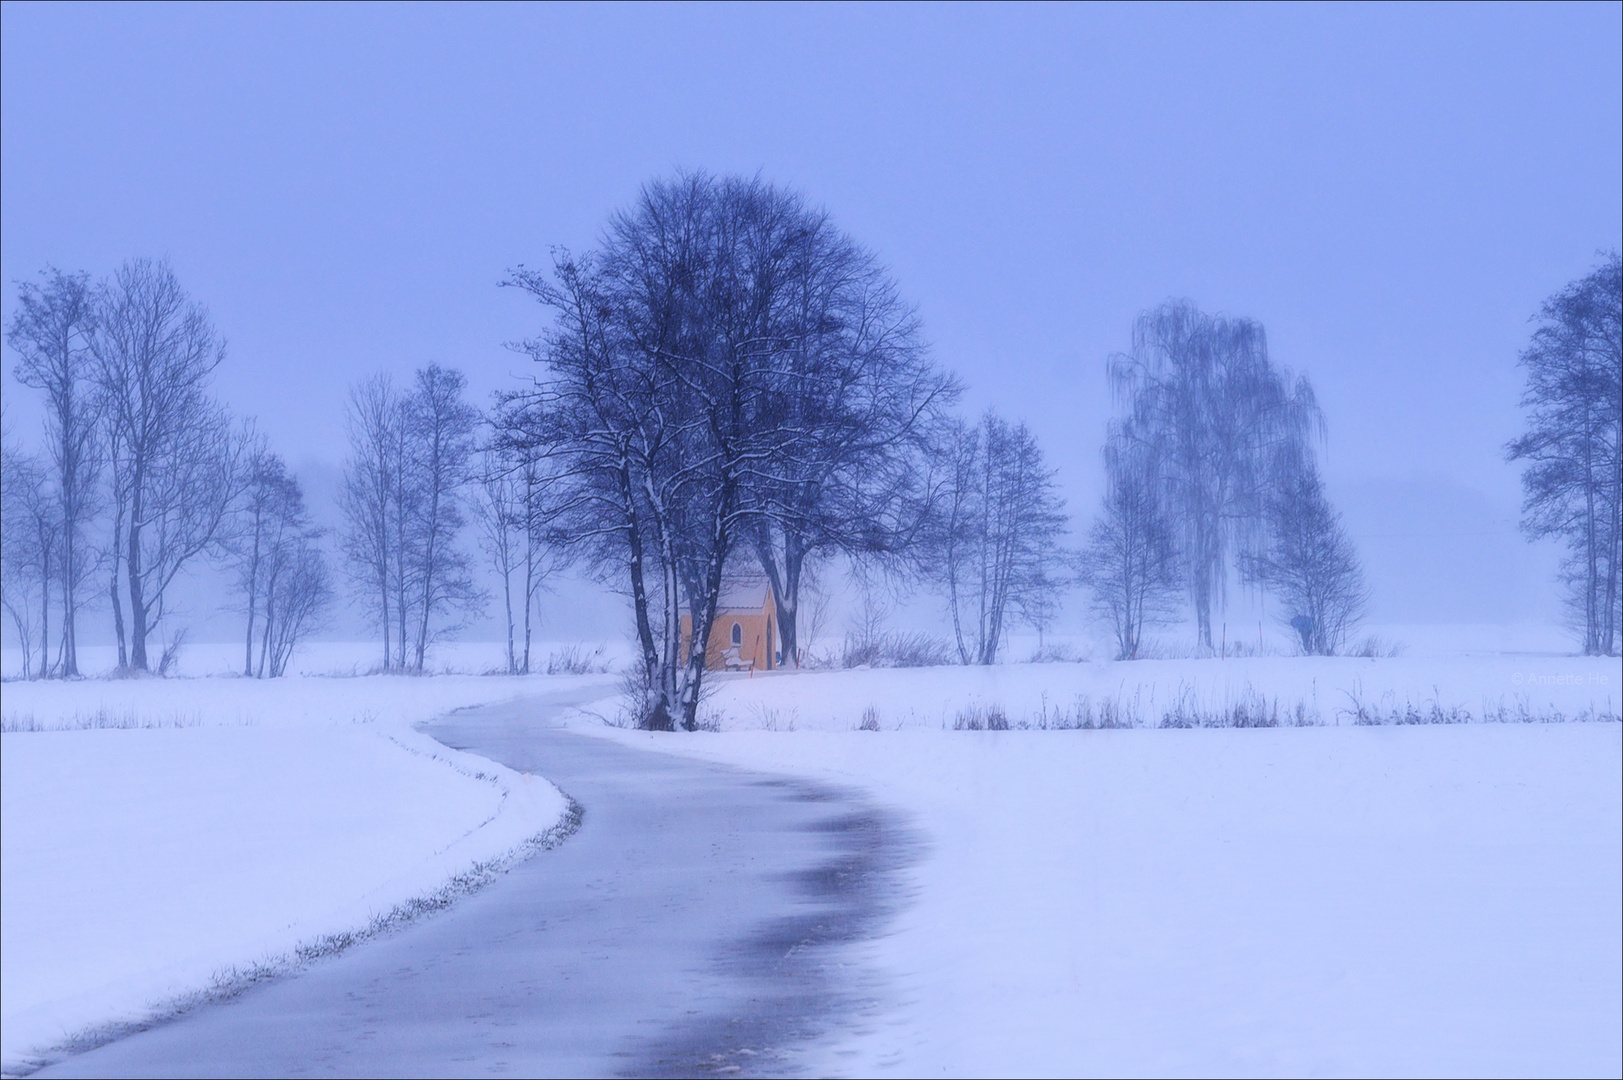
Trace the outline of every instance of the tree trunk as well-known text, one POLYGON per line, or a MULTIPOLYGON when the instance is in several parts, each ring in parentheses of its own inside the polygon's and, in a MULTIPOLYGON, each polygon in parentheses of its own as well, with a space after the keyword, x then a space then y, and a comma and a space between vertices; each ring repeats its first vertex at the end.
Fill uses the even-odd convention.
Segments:
MULTIPOLYGON (((271 654, 271 644, 274 632, 275 620, 274 588, 275 581, 274 577, 267 583, 264 626, 261 638, 261 646, 257 677, 264 679, 267 667, 267 659, 271 654)), ((276 675, 273 657, 270 664, 272 677, 276 675)))
POLYGON ((244 677, 253 676, 253 642, 258 600, 257 594, 259 555, 259 529, 256 523, 249 573, 247 601, 247 622, 245 640, 245 652, 244 677))
POLYGON ((381 616, 383 655, 383 668, 385 672, 391 670, 391 633, 389 595, 389 589, 387 579, 387 561, 385 555, 381 583, 381 616))
POLYGON ((48 542, 44 547, 41 558, 42 605, 41 609, 42 617, 40 643, 40 678, 48 678, 51 671, 49 660, 50 637, 49 632, 49 603, 51 579, 51 562, 50 553, 51 547, 48 542))
POLYGON ((768 526, 757 546, 757 555, 770 586, 777 614, 777 635, 781 644, 782 666, 790 670, 799 669, 801 661, 798 639, 798 603, 805 553, 794 536, 786 531, 784 539, 784 558, 780 569, 768 526))
POLYGON ((435 575, 436 537, 439 526, 438 514, 440 498, 439 478, 437 474, 432 481, 432 490, 429 509, 426 547, 424 553, 422 603, 415 653, 415 671, 420 674, 425 668, 427 636, 429 628, 435 575))
POLYGON ((143 672, 150 670, 147 653, 146 640, 150 629, 147 623, 148 615, 141 576, 140 528, 133 523, 139 508, 132 508, 132 524, 129 530, 126 558, 126 575, 129 592, 130 612, 130 666, 134 671, 143 672))
MULTIPOLYGON (((644 679, 652 681, 660 669, 660 658, 651 625, 648 608, 649 604, 646 586, 643 541, 629 468, 623 461, 616 473, 623 505, 628 508, 627 519, 628 546, 630 550, 629 565, 632 587, 636 628, 644 666, 644 679)), ((669 709, 668 699, 665 708, 669 709)))
POLYGON ((532 614, 534 603, 534 545, 527 528, 526 535, 527 551, 525 573, 523 631, 524 635, 521 673, 527 675, 531 672, 532 614))
POLYGON ((61 678, 78 678, 76 631, 76 580, 78 563, 72 523, 64 525, 63 578, 63 598, 64 616, 61 657, 61 678))
POLYGON ((517 669, 517 662, 515 650, 515 625, 511 599, 511 574, 504 569, 503 578, 504 600, 506 617, 507 637, 507 674, 514 674, 517 669))
POLYGON ((63 530, 63 594, 64 616, 61 673, 63 678, 78 677, 76 626, 78 555, 78 523, 83 510, 79 481, 81 454, 75 450, 68 420, 78 415, 70 396, 63 413, 64 421, 61 425, 62 444, 61 457, 62 464, 61 495, 63 530))

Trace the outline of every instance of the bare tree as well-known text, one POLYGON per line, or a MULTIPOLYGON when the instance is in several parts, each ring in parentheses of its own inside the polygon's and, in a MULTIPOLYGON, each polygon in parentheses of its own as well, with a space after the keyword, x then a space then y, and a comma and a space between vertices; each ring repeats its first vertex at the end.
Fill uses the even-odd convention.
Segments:
POLYGON ((203 308, 190 300, 167 264, 131 259, 100 289, 96 332, 92 349, 113 482, 115 546, 121 557, 114 565, 115 622, 122 642, 125 618, 118 604, 117 580, 122 569, 129 606, 129 668, 149 671, 147 637, 164 616, 167 591, 179 573, 198 556, 219 553, 225 539, 230 512, 242 484, 245 435, 234 431, 223 409, 206 396, 208 378, 224 357, 224 346, 203 308))
POLYGON ((573 496, 560 500, 560 515, 576 517, 577 551, 595 556, 599 567, 627 566, 647 699, 646 726, 695 725, 708 638, 726 566, 750 515, 744 488, 782 440, 762 404, 773 350, 767 304, 787 242, 768 187, 755 181, 717 181, 699 173, 646 185, 635 207, 612 218, 601 254, 592 258, 556 257, 551 276, 517 270, 511 279, 555 312, 555 331, 524 346, 548 367, 549 377, 527 401, 525 421, 532 444, 562 457, 573 496))
POLYGON ((1509 460, 1523 460, 1524 529, 1530 537, 1560 536, 1569 549, 1562 573, 1570 588, 1570 607, 1582 631, 1583 649, 1589 655, 1615 655, 1623 606, 1620 572, 1623 568, 1623 274, 1616 251, 1597 268, 1545 302, 1537 317, 1540 323, 1520 361, 1528 376, 1521 404, 1527 413, 1527 432, 1506 447, 1509 460))
POLYGON ((292 533, 278 553, 276 574, 267 582, 268 587, 260 675, 275 678, 284 675, 293 652, 300 640, 321 625, 332 602, 334 594, 326 558, 318 544, 319 530, 307 529, 292 533))
POLYGON ((1368 596, 1362 570, 1340 516, 1328 503, 1313 461, 1293 452, 1278 455, 1265 501, 1267 540, 1259 550, 1242 554, 1239 567, 1246 582, 1267 588, 1284 604, 1281 619, 1296 632, 1303 652, 1312 655, 1336 655, 1365 610, 1368 596))
POLYGON ((463 525, 464 489, 470 479, 477 412, 463 400, 464 377, 457 372, 433 364, 417 372, 411 390, 401 394, 385 376, 376 377, 351 390, 348 421, 352 453, 345 468, 343 549, 354 581, 376 602, 372 612, 384 636, 384 668, 423 671, 429 644, 452 627, 434 621, 450 612, 472 609, 481 599, 468 574, 468 558, 456 542, 463 525))
POLYGON ((786 663, 795 661, 800 580, 807 561, 822 552, 894 549, 894 521, 923 518, 905 499, 912 431, 956 386, 925 363, 915 321, 873 261, 794 194, 758 181, 686 174, 646 185, 634 207, 613 216, 599 251, 587 257, 557 253, 551 273, 516 270, 509 283, 532 294, 554 313, 552 332, 521 346, 547 367, 535 392, 514 400, 513 431, 544 461, 559 498, 548 500, 548 519, 593 565, 625 582, 632 601, 647 697, 646 725, 694 725, 710 629, 729 560, 754 554, 764 567, 778 599, 786 663))
POLYGON ((560 487, 558 478, 549 469, 550 461, 528 449, 520 449, 518 481, 522 519, 523 557, 522 561, 524 610, 523 617, 523 645, 519 671, 525 675, 531 672, 533 631, 541 594, 550 578, 563 566, 557 546, 552 537, 552 524, 556 515, 552 499, 560 487))
POLYGON ((298 639, 317 623, 331 597, 330 576, 318 544, 321 531, 311 522, 298 479, 287 471, 284 461, 259 440, 249 455, 248 475, 234 547, 246 618, 244 675, 279 677, 298 639), (255 629, 259 631, 257 665, 255 659, 255 629))
POLYGON ((520 660, 516 642, 516 622, 513 601, 513 576, 523 562, 525 549, 524 481, 497 447, 487 447, 482 451, 474 509, 480 544, 501 584, 506 626, 506 648, 507 674, 520 672, 520 660))
POLYGON ((411 513, 399 505, 404 488, 400 478, 407 468, 404 406, 387 375, 378 375, 350 389, 346 418, 351 453, 345 465, 341 506, 344 522, 341 546, 353 581, 369 599, 371 613, 381 633, 384 671, 404 666, 407 611, 404 601, 403 549, 405 545, 400 526, 411 513), (391 647, 397 621, 400 629, 398 652, 391 647))
POLYGON ((759 352, 763 373, 760 424, 782 433, 766 461, 751 469, 744 491, 752 549, 773 590, 783 665, 799 666, 802 580, 809 564, 838 553, 855 558, 892 557, 906 552, 922 532, 929 500, 920 465, 943 409, 959 397, 959 385, 930 361, 915 314, 875 258, 792 191, 770 189, 760 193, 752 215, 783 234, 771 264, 776 275, 754 275, 763 316, 759 352))
POLYGON ((1132 352, 1112 357, 1109 370, 1112 386, 1126 409, 1117 429, 1123 439, 1151 450, 1160 468, 1164 503, 1178 538, 1185 579, 1196 614, 1202 647, 1212 649, 1212 610, 1225 602, 1228 567, 1238 554, 1256 550, 1265 533, 1263 505, 1270 464, 1280 450, 1300 447, 1322 423, 1310 384, 1271 364, 1264 329, 1253 320, 1208 315, 1186 301, 1171 301, 1141 315, 1134 325, 1132 352))
POLYGON ((500 397, 491 419, 493 439, 482 451, 474 510, 480 533, 480 544, 492 570, 501 581, 507 629, 508 673, 530 674, 533 631, 539 596, 560 566, 556 550, 555 509, 551 501, 561 484, 548 468, 557 461, 536 453, 536 447, 512 436, 519 423, 509 416, 506 404, 500 397), (520 622, 522 626, 522 646, 518 641, 520 622))
POLYGON ((631 599, 646 708, 640 722, 652 728, 670 728, 675 698, 668 686, 668 621, 654 614, 664 601, 665 569, 656 564, 658 544, 651 505, 653 462, 666 454, 667 414, 654 407, 657 384, 646 364, 633 365, 611 288, 592 255, 578 257, 555 251, 551 274, 518 268, 507 283, 525 290, 553 314, 553 325, 544 335, 520 344, 547 372, 532 391, 512 394, 503 403, 502 437, 532 459, 549 462, 550 485, 536 502, 546 508, 530 514, 537 526, 547 529, 562 548, 595 569, 607 582, 621 582, 631 599))
POLYGON ((1145 450, 1112 432, 1105 449, 1107 490, 1101 512, 1080 555, 1079 576, 1091 593, 1094 610, 1111 625, 1117 644, 1117 659, 1138 659, 1145 627, 1168 620, 1175 613, 1174 594, 1182 585, 1175 539, 1162 502, 1158 466, 1145 450))
POLYGON ((254 645, 256 625, 263 602, 265 573, 264 567, 276 528, 278 503, 284 498, 285 467, 279 456, 270 452, 264 438, 256 434, 252 436, 245 453, 247 476, 238 526, 232 541, 246 617, 244 676, 254 675, 254 645))
POLYGON ((77 677, 77 616, 85 602, 83 586, 96 565, 85 534, 96 511, 96 487, 101 464, 96 436, 97 411, 91 368, 91 342, 94 325, 94 292, 85 273, 72 274, 49 268, 41 273, 42 284, 20 283, 17 309, 7 331, 7 341, 21 356, 15 372, 20 383, 42 391, 46 399, 46 432, 60 535, 54 575, 59 586, 62 624, 57 671, 64 677, 77 677))
POLYGON ((422 508, 411 535, 415 543, 410 564, 418 618, 413 669, 423 671, 427 649, 436 631, 432 619, 447 612, 469 610, 477 606, 481 598, 469 575, 467 555, 455 541, 465 521, 463 512, 464 490, 470 479, 478 412, 464 400, 465 377, 459 372, 433 364, 417 371, 414 392, 407 400, 407 428, 411 438, 413 476, 417 489, 416 503, 422 508))
POLYGON ((1035 440, 1024 424, 1011 425, 989 411, 974 428, 958 423, 949 434, 946 453, 949 466, 930 554, 946 587, 956 644, 962 663, 992 665, 1012 623, 1040 613, 1052 599, 1058 585, 1055 574, 1061 559, 1057 541, 1067 524, 1062 505, 1053 492, 1053 472, 1047 469, 1035 440))
POLYGON ((0 600, 12 621, 23 660, 22 677, 49 676, 49 630, 50 590, 59 538, 59 503, 52 494, 43 462, 14 445, 8 432, 0 443, 0 531, 0 600), (36 640, 39 648, 38 667, 34 665, 33 650, 36 640))

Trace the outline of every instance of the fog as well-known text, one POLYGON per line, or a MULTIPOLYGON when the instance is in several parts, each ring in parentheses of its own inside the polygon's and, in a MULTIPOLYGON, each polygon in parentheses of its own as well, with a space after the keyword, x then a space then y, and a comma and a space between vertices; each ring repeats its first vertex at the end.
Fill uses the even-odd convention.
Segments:
MULTIPOLYGON (((129 256, 165 257, 229 342, 213 388, 235 413, 251 416, 304 482, 314 515, 335 525, 346 388, 378 370, 404 377, 431 360, 465 371, 474 403, 532 374, 533 363, 503 346, 541 330, 541 310, 499 283, 516 265, 545 266, 554 245, 585 249, 646 181, 686 168, 761 178, 799 191, 880 257, 919 316, 935 361, 963 379, 965 416, 990 407, 1029 424, 1053 468, 1078 540, 1105 490, 1100 448, 1115 407, 1104 371, 1140 312, 1175 296, 1264 325, 1274 362, 1312 379, 1327 428, 1321 469, 1368 574, 1372 622, 1554 622, 1554 544, 1527 544, 1517 530, 1521 488, 1503 446, 1520 431, 1518 358, 1540 303, 1620 244, 1620 15, 1616 5, 1552 8, 477 8, 83 8, 6 5, 0 47, 0 259, 8 324, 16 307, 15 282, 49 265, 103 276, 129 256)), ((622 604, 591 582, 572 581, 546 603, 560 635, 600 636, 623 630, 622 604)), ((178 608, 204 641, 236 636, 217 574, 199 567, 178 608)), ((17 385, 8 349, 3 384, 8 429, 31 445, 42 416, 38 395, 17 385)), ((327 634, 357 637, 366 627, 343 603, 327 634)), ((1059 624, 1082 628, 1087 607, 1071 594, 1059 624)), ((103 612, 84 618, 87 641, 108 635, 103 612)), ((936 618, 928 596, 903 618, 936 618)))

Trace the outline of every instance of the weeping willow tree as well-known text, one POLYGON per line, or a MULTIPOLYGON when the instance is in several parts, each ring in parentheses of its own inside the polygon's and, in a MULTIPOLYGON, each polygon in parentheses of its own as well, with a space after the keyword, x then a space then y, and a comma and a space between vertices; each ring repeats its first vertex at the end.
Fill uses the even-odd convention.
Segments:
POLYGON ((1131 351, 1113 356, 1108 367, 1112 389, 1124 411, 1114 432, 1124 448, 1139 447, 1133 459, 1154 461, 1162 506, 1179 552, 1182 573, 1197 620, 1201 647, 1213 648, 1212 615, 1224 605, 1229 571, 1244 556, 1261 550, 1267 541, 1268 492, 1278 485, 1279 461, 1311 461, 1309 437, 1322 429, 1322 419, 1309 381, 1271 363, 1264 328, 1254 320, 1203 313, 1189 301, 1177 299, 1140 315, 1134 326, 1131 351))

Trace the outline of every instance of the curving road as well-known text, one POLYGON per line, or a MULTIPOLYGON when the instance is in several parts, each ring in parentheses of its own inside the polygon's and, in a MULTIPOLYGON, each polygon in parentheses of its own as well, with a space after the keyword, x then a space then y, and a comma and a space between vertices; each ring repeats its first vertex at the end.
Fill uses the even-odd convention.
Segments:
POLYGON ((881 992, 847 948, 881 930, 909 844, 899 824, 849 792, 639 750, 548 726, 569 698, 555 697, 452 714, 426 728, 438 740, 550 778, 585 809, 580 830, 556 849, 538 854, 449 909, 308 969, 55 1064, 38 1076, 552 1076, 790 1074, 829 1068, 828 1049, 881 992))

